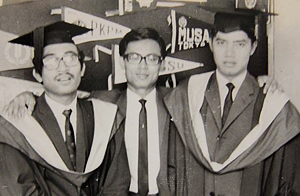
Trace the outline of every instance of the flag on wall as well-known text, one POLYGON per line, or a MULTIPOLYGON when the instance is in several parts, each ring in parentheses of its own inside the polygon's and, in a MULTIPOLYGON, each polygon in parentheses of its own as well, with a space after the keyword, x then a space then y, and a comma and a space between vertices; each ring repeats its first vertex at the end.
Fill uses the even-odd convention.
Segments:
POLYGON ((209 40, 209 30, 211 27, 211 25, 207 23, 198 20, 182 14, 178 13, 174 10, 171 10, 171 14, 169 15, 167 20, 172 31, 171 44, 171 53, 175 53, 175 52, 188 50, 192 49, 201 48, 208 46, 209 40))
POLYGON ((62 7, 62 20, 69 23, 76 24, 80 26, 84 26, 84 27, 92 29, 93 30, 89 32, 79 36, 74 37, 74 40, 76 44, 84 43, 86 42, 104 40, 122 38, 125 34, 131 30, 131 29, 111 21, 83 12, 70 8, 66 7, 62 7))
MULTIPOLYGON (((165 61, 165 65, 164 70, 159 73, 159 75, 165 75, 174 73, 181 72, 193 69, 200 67, 202 67, 205 65, 202 63, 194 62, 166 56, 165 61)), ((112 48, 113 48, 112 53, 112 61, 113 69, 112 67, 113 76, 113 80, 114 84, 118 84, 127 82, 124 69, 122 68, 120 64, 119 45, 113 45, 112 48)))

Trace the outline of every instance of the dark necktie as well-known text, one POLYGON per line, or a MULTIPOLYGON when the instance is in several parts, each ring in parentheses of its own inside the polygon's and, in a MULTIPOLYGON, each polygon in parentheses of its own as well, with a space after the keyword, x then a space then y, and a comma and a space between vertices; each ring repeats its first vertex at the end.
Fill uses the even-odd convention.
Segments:
POLYGON ((222 121, 222 125, 223 127, 225 123, 231 107, 233 102, 232 94, 233 88, 234 90, 234 85, 231 83, 227 83, 226 85, 228 88, 228 93, 225 99, 223 112, 222 121))
POLYGON ((138 101, 141 103, 142 107, 139 114, 139 140, 138 161, 138 191, 139 195, 144 196, 148 194, 148 149, 147 128, 147 119, 146 108, 145 106, 146 100, 142 99, 138 101))
POLYGON ((64 109, 63 114, 66 118, 65 123, 65 128, 66 144, 69 154, 71 162, 73 167, 73 171, 76 171, 76 149, 75 142, 74 131, 72 125, 70 121, 70 117, 72 112, 71 108, 70 110, 65 110, 64 109))

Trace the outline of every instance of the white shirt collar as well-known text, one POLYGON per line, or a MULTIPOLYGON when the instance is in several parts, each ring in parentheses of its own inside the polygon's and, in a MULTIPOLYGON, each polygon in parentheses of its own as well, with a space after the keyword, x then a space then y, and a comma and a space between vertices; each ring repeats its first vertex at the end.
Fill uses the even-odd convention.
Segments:
POLYGON ((156 100, 156 88, 155 88, 143 98, 142 98, 137 94, 128 88, 127 89, 127 101, 130 102, 137 102, 141 99, 143 99, 147 100, 147 102, 151 101, 151 102, 156 100))
POLYGON ((223 88, 226 88, 227 90, 226 84, 228 83, 232 83, 235 87, 234 89, 237 93, 244 80, 246 76, 247 72, 247 71, 244 72, 237 76, 231 81, 230 81, 221 74, 217 68, 216 73, 216 75, 218 83, 218 85, 221 92, 223 88))
POLYGON ((63 111, 71 109, 72 111, 70 118, 70 120, 73 126, 74 134, 75 138, 75 142, 76 142, 77 124, 77 95, 75 98, 69 105, 64 105, 52 99, 46 94, 45 93, 45 98, 47 103, 51 109, 56 119, 62 134, 64 140, 66 139, 65 132, 65 121, 66 117, 63 115, 63 111))
POLYGON ((54 113, 61 113, 65 110, 72 109, 72 112, 75 112, 76 110, 77 101, 77 97, 75 97, 75 99, 68 105, 64 105, 52 99, 46 94, 45 93, 45 98, 47 103, 54 113))

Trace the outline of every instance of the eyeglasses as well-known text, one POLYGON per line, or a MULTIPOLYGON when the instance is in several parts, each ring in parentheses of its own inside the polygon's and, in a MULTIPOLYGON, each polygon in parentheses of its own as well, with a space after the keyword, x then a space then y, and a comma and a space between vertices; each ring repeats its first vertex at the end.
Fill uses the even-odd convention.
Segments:
POLYGON ((154 54, 150 54, 146 56, 141 56, 140 54, 134 53, 128 53, 130 54, 125 54, 124 57, 129 63, 133 64, 137 64, 142 63, 140 62, 144 59, 147 65, 157 65, 161 63, 163 59, 162 57, 154 54))
POLYGON ((59 58, 52 55, 48 56, 46 56, 43 60, 43 64, 46 69, 50 70, 54 70, 58 69, 60 61, 63 61, 66 66, 69 67, 73 67, 77 65, 78 65, 79 59, 78 55, 74 53, 68 53, 63 56, 64 57, 59 58))

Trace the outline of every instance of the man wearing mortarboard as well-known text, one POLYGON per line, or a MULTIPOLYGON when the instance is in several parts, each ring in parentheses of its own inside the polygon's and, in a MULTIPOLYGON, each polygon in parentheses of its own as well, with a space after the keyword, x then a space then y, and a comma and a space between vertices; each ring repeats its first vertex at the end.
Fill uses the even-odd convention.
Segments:
POLYGON ((45 91, 37 100, 32 116, 27 115, 22 119, 17 120, 6 115, 0 116, 0 195, 53 195, 66 196, 103 194, 110 195, 124 195, 128 188, 130 179, 127 175, 128 168, 122 132, 118 130, 118 124, 117 105, 98 100, 85 100, 77 98, 77 90, 85 70, 84 55, 73 42, 72 37, 88 32, 86 28, 63 22, 58 22, 39 28, 10 42, 17 43, 34 47, 34 69, 33 74, 37 81, 42 83, 45 91), (116 173, 120 174, 123 178, 114 179, 116 173), (117 166, 125 163, 124 167, 117 166))
POLYGON ((164 100, 178 131, 171 134, 170 141, 175 141, 171 146, 171 164, 175 168, 177 176, 175 180, 175 195, 180 196, 246 196, 300 195, 300 142, 299 138, 300 126, 300 115, 284 93, 277 91, 264 95, 256 80, 251 76, 247 70, 249 59, 255 51, 257 44, 255 33, 255 15, 242 13, 229 13, 219 12, 215 14, 214 27, 211 33, 210 47, 217 67, 215 71, 192 76, 180 85, 169 95, 164 100))

